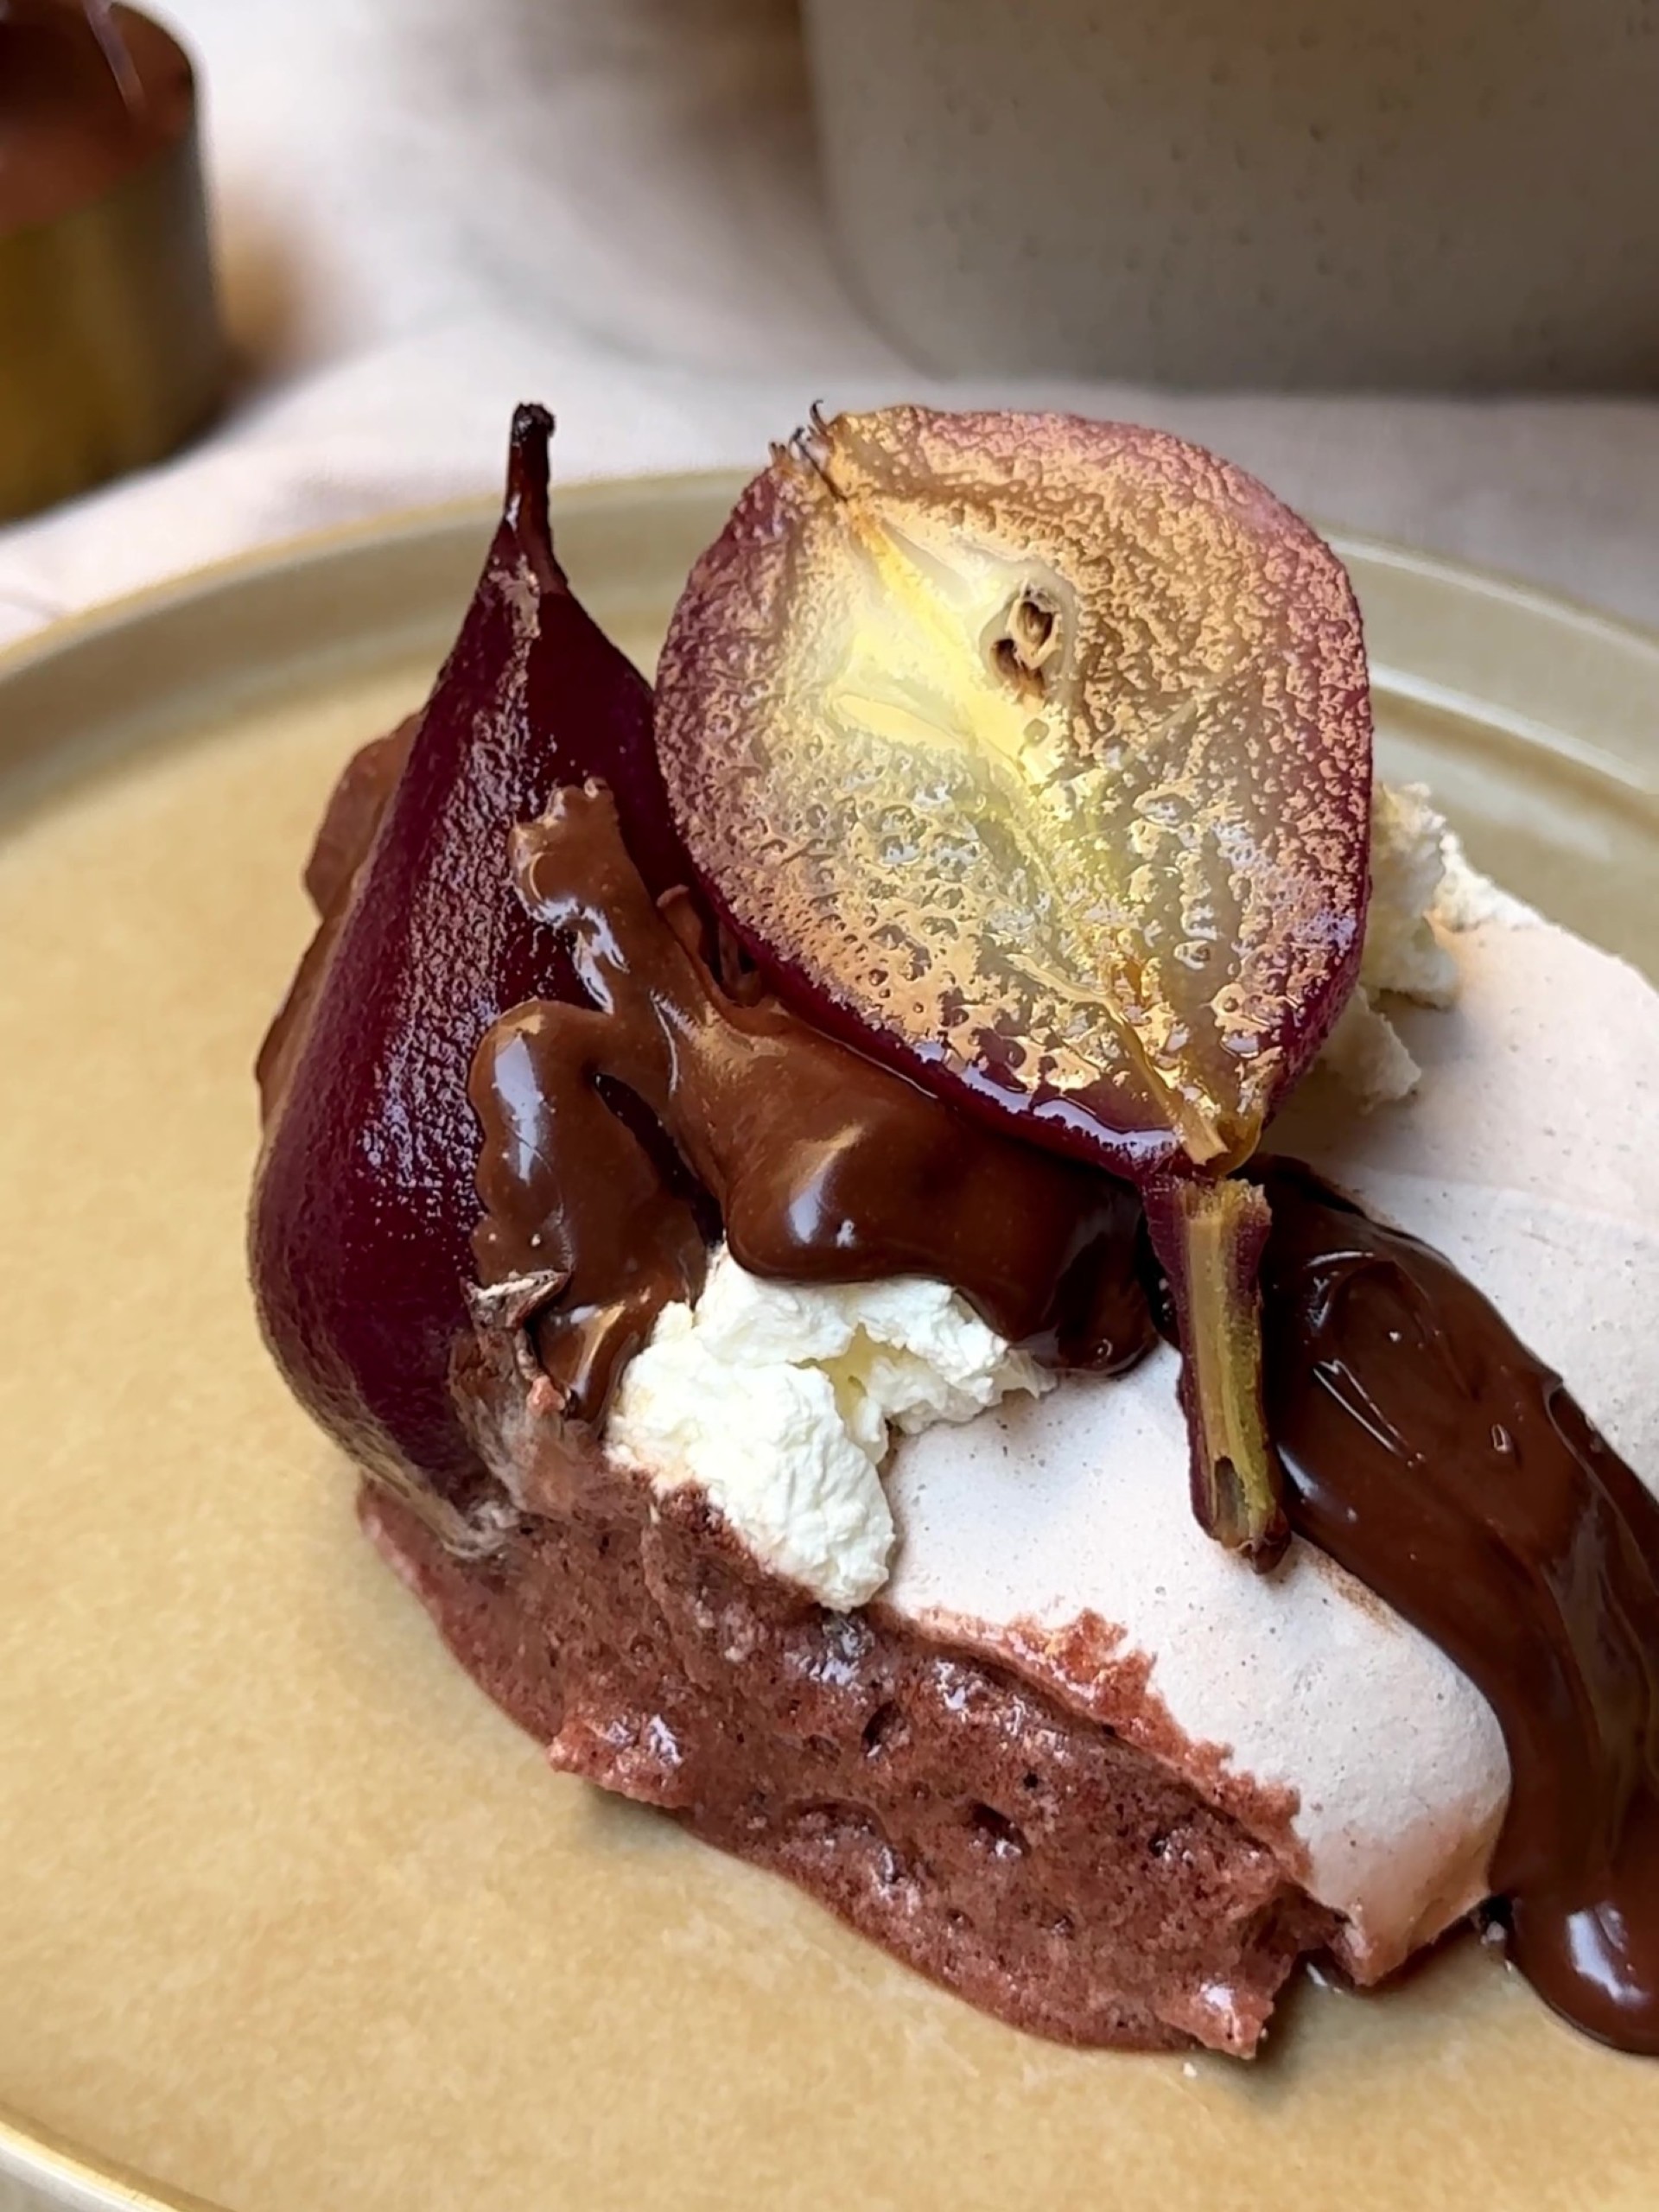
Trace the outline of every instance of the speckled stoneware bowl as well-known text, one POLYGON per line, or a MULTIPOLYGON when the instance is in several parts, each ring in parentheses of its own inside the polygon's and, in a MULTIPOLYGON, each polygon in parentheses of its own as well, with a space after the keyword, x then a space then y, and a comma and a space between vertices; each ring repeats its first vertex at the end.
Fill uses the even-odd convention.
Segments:
POLYGON ((1081 372, 1197 383, 1638 387, 1659 383, 1659 13, 1642 0, 805 0, 827 188, 848 270, 880 321, 917 360, 938 370, 1081 372))

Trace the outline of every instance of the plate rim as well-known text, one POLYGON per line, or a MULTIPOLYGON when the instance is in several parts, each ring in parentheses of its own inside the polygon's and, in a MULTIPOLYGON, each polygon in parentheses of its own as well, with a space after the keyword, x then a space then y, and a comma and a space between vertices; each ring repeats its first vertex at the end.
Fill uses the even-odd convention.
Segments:
MULTIPOLYGON (((211 589, 260 577, 325 556, 467 528, 486 531, 501 512, 498 496, 477 492, 437 501, 389 508, 372 515, 289 533, 197 564, 63 614, 0 647, 0 685, 36 662, 58 656, 82 641, 189 601, 211 589)), ((1659 621, 1649 624, 1600 607, 1593 602, 1497 567, 1427 550, 1408 543, 1314 517, 1313 525, 1345 563, 1351 557, 1493 601, 1516 613, 1560 621, 1618 645, 1659 656, 1659 621)), ((550 491, 555 524, 563 508, 625 505, 642 497, 679 500, 720 493, 734 499, 753 473, 739 466, 555 480, 550 491)))
POLYGON ((45 2205, 67 2207, 67 2212, 232 2212, 232 2208, 164 2185, 137 2169, 103 2158, 5 2106, 0 2106, 0 2182, 16 2182, 43 2194, 45 2205))

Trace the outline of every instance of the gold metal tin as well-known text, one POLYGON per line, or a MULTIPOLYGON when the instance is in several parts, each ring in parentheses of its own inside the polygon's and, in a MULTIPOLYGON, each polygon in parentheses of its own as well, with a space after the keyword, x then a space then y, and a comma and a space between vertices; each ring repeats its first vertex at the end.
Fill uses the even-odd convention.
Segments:
MULTIPOLYGON (((190 98, 167 135, 108 189, 48 219, 0 235, 0 520, 17 518, 165 455, 207 421, 222 392, 225 356, 214 295, 192 79, 190 98)), ((161 26, 120 8, 111 20, 141 63, 160 54, 190 77, 189 60, 161 26)))

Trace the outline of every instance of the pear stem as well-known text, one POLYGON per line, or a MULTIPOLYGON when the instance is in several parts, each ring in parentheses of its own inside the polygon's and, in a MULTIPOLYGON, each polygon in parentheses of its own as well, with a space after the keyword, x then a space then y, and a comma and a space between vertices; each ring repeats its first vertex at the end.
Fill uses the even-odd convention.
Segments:
POLYGON ((1208 1534, 1264 1572, 1281 1558, 1290 1534, 1281 1500, 1281 1473, 1267 1435, 1262 1402, 1262 1363, 1258 1269, 1271 1220, 1267 1198, 1257 1185, 1235 1179, 1168 1178, 1151 1185, 1144 1194, 1154 1248, 1167 1274, 1176 1306, 1183 1357, 1181 1396, 1188 1423, 1194 1516, 1208 1534))

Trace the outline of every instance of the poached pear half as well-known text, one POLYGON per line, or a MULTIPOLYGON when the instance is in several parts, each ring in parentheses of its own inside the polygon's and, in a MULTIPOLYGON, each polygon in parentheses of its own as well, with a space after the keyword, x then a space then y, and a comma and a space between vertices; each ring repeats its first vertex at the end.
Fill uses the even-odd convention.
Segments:
POLYGON ((1368 887, 1372 728, 1361 624, 1347 575, 1328 545, 1257 481, 1216 456, 1162 432, 1058 415, 947 414, 908 406, 823 419, 774 455, 692 572, 658 667, 656 741, 676 821, 703 887, 758 963, 812 1020, 965 1107, 1137 1182, 1181 1318, 1196 1510, 1224 1541, 1265 1561, 1286 1540, 1261 1413, 1255 1265, 1266 1229, 1265 1201, 1232 1173, 1253 1152, 1271 1109, 1315 1055, 1357 976, 1368 887))

